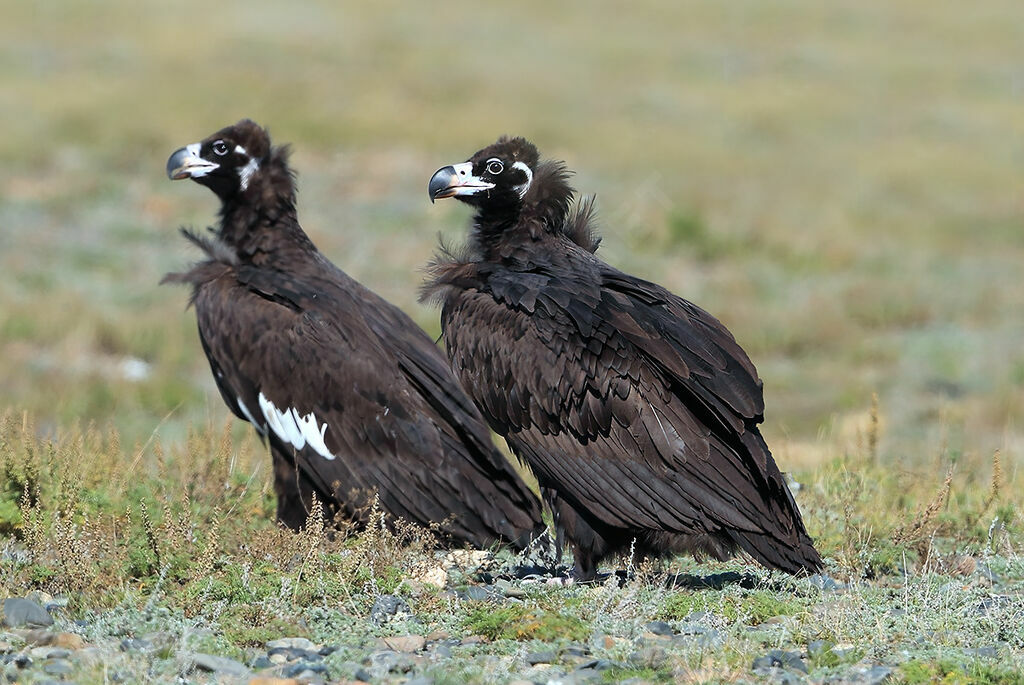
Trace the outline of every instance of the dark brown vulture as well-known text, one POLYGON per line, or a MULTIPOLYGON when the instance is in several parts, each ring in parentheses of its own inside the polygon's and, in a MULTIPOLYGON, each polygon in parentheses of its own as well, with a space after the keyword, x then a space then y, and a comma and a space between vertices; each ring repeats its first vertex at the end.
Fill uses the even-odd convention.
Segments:
POLYGON ((402 312, 345 274, 319 252, 297 221, 293 172, 288 168, 288 147, 273 147, 266 130, 245 119, 172 154, 166 166, 170 179, 190 179, 211 189, 222 201, 220 227, 209 237, 184 232, 207 256, 187 273, 166 275, 164 281, 191 284, 201 340, 222 397, 234 414, 251 423, 271 447, 280 522, 296 530, 305 523, 314 497, 320 498, 329 517, 338 514, 363 523, 374 492, 384 513, 425 526, 435 524, 448 541, 483 547, 501 540, 521 548, 543 530, 540 502, 493 445, 488 428, 451 373, 439 347, 402 312))
POLYGON ((462 163, 440 169, 429 182, 430 199, 455 197, 476 209, 469 243, 461 255, 442 249, 422 294, 442 302, 441 327, 453 370, 492 426, 534 470, 560 533, 575 546, 575 577, 592 580, 603 557, 632 548, 641 555, 662 556, 686 551, 723 560, 741 549, 766 566, 795 574, 818 572, 822 564, 785 482, 757 428, 763 413, 762 385, 750 360, 723 324, 703 310, 658 285, 618 271, 595 256, 598 241, 591 227, 591 204, 574 205, 565 165, 540 159, 535 146, 521 138, 503 138, 462 163))

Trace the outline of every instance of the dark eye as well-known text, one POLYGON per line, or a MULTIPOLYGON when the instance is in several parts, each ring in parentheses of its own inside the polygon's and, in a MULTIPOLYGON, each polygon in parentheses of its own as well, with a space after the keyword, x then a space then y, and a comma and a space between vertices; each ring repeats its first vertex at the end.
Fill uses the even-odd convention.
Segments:
POLYGON ((213 151, 219 156, 227 155, 228 148, 224 141, 218 140, 213 143, 212 147, 213 151))
POLYGON ((498 175, 502 173, 504 168, 503 164, 500 160, 496 159, 492 159, 487 161, 486 170, 490 175, 498 175))

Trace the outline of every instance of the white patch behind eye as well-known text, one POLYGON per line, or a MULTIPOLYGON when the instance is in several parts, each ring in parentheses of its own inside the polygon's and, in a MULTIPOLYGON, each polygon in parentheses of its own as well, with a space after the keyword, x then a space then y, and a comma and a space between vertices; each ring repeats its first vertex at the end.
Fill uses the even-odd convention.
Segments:
POLYGON ((518 193, 521 199, 527 193, 532 183, 533 174, 528 165, 523 162, 515 162, 511 167, 522 170, 526 176, 526 180, 524 183, 514 187, 514 188, 518 193))
POLYGON ((336 458, 326 446, 324 438, 327 427, 326 423, 320 424, 312 412, 302 417, 294 407, 281 411, 261 392, 259 396, 260 407, 270 429, 281 439, 299 450, 307 446, 326 459, 332 460, 336 458))
MULTIPOLYGON (((257 159, 251 158, 247 164, 239 170, 240 184, 240 189, 245 192, 252 176, 259 168, 259 163, 257 159)), ((244 154, 244 149, 239 146, 236 151, 241 150, 244 154)))

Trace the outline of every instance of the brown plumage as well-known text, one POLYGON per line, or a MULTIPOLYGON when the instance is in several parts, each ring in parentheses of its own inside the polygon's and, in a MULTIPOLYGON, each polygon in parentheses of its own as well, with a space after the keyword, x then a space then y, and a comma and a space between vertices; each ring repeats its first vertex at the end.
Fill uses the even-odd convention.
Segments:
POLYGON ((459 388, 437 346, 405 314, 343 273, 319 252, 297 222, 293 174, 287 164, 288 148, 272 146, 265 130, 245 119, 173 154, 167 165, 171 178, 190 178, 214 191, 221 200, 220 225, 211 237, 185 233, 207 257, 187 273, 167 275, 164 281, 191 284, 200 337, 222 396, 233 413, 251 423, 270 446, 273 455, 278 520, 295 530, 304 524, 314 497, 321 499, 327 514, 363 522, 374 493, 385 513, 425 526, 436 525, 440 534, 453 542, 484 546, 503 540, 520 548, 543 530, 539 502, 491 442, 489 432, 476 408, 459 388))
POLYGON ((535 472, 560 532, 574 545, 577 576, 593 579, 599 560, 632 546, 639 554, 659 556, 686 551, 723 560, 740 548, 766 566, 797 574, 819 571, 822 562, 807 534, 796 505, 757 427, 763 415, 762 387, 752 363, 726 328, 710 314, 655 284, 618 271, 594 255, 597 245, 589 202, 572 209, 573 193, 561 163, 541 162, 534 146, 522 138, 502 139, 461 164, 439 169, 430 183, 431 198, 456 197, 476 208, 469 244, 462 254, 442 253, 434 262, 423 296, 441 301, 443 334, 453 369, 492 427, 535 472))

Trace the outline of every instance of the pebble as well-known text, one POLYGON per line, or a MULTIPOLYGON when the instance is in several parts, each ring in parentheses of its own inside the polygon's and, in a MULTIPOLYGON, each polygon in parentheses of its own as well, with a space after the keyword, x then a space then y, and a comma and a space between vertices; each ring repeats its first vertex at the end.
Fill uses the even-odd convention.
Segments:
POLYGON ((32 600, 20 598, 10 598, 3 601, 3 624, 10 627, 20 627, 24 626, 36 628, 41 628, 53 625, 53 619, 40 604, 32 600))
POLYGON ((830 677, 823 682, 827 685, 880 685, 894 680, 892 668, 881 665, 857 667, 840 675, 830 677))
POLYGON ((667 660, 667 656, 666 652, 663 648, 658 646, 648 645, 641 648, 629 655, 628 660, 631 665, 642 668, 652 668, 656 669, 660 666, 667 660))
POLYGON ((418 652, 424 648, 426 640, 423 636, 415 635, 405 635, 407 636, 388 637, 382 639, 383 646, 391 650, 399 652, 410 653, 418 652))
POLYGON ((824 592, 835 592, 847 589, 847 585, 839 582, 827 575, 823 574, 814 574, 804 579, 808 584, 824 592))
POLYGON ((485 587, 479 586, 470 586, 457 591, 455 595, 464 600, 484 601, 492 596, 485 587))
POLYGON ((594 659, 580 665, 577 670, 589 670, 600 671, 609 670, 619 665, 607 659, 594 659))
POLYGON ((770 669, 774 667, 790 668, 807 674, 808 670, 799 652, 789 652, 776 649, 770 651, 767 655, 756 658, 753 663, 752 668, 756 671, 759 669, 770 669))
POLYGON ((303 662, 299 662, 291 666, 284 671, 283 675, 301 680, 304 679, 303 674, 327 674, 327 667, 321 663, 312 664, 303 662))
POLYGON ((426 676, 418 676, 405 681, 404 685, 433 685, 434 681, 432 677, 426 676))
POLYGON ((275 649, 288 649, 318 652, 323 648, 322 645, 317 644, 306 638, 298 637, 288 637, 269 641, 265 643, 265 647, 268 651, 275 649))
POLYGON ((646 624, 645 627, 647 630, 655 635, 662 636, 671 636, 675 634, 675 631, 671 625, 662 621, 653 621, 646 624))
POLYGON ((69 650, 57 647, 45 646, 40 647, 36 647, 29 650, 30 656, 34 659, 45 659, 52 658, 65 659, 70 656, 71 652, 69 650))
POLYGON ((132 638, 126 638, 121 640, 120 647, 121 651, 129 652, 130 651, 147 651, 153 648, 152 643, 144 639, 132 638))
POLYGON ((233 659, 220 656, 202 653, 195 653, 185 658, 186 663, 192 667, 205 671, 230 675, 241 676, 248 675, 249 672, 245 665, 233 659))
POLYGON ((266 655, 261 655, 252 660, 249 664, 249 669, 262 670, 274 666, 274 662, 266 655))
POLYGON ((1011 606, 1014 602, 1014 598, 1009 595, 995 595, 981 600, 974 608, 974 614, 980 616, 987 616, 1005 607, 1011 606))
POLYGON ((440 643, 432 645, 430 649, 430 654, 431 658, 438 661, 450 658, 452 654, 451 646, 450 648, 447 644, 440 643))
POLYGON ((382 673, 397 672, 407 672, 413 668, 414 663, 408 655, 392 651, 380 651, 372 654, 368 657, 369 665, 371 669, 382 673))
POLYGON ((558 658, 554 651, 544 651, 538 652, 529 653, 523 658, 528 665, 533 666, 537 664, 551 664, 558 663, 558 658))
POLYGON ((43 669, 46 674, 56 676, 62 676, 69 675, 73 670, 72 665, 69 661, 63 658, 49 659, 43 668, 43 669))
POLYGON ((376 625, 382 625, 394 619, 412 616, 412 611, 408 604, 403 598, 393 595, 382 595, 376 599, 370 613, 370 621, 376 625))
POLYGON ((498 579, 494 585, 495 589, 505 595, 506 597, 520 599, 526 597, 527 593, 521 588, 512 584, 510 581, 503 579, 498 579))

